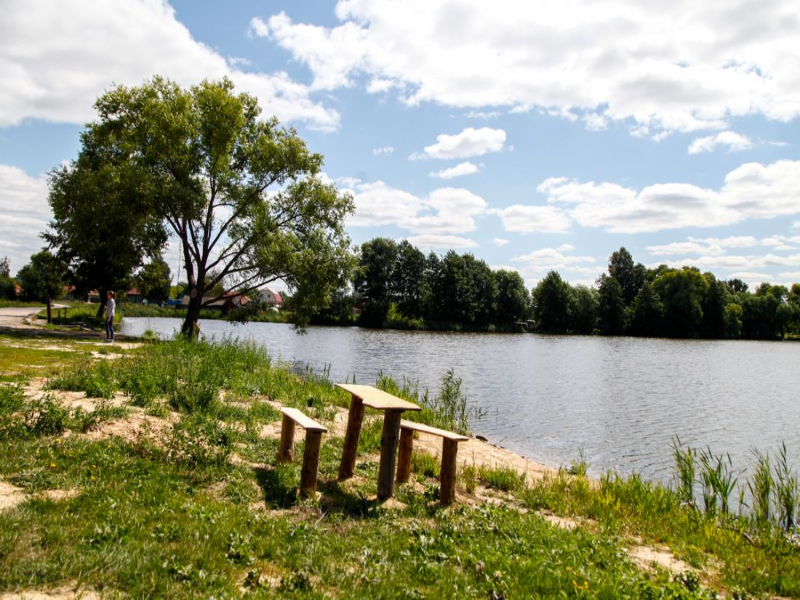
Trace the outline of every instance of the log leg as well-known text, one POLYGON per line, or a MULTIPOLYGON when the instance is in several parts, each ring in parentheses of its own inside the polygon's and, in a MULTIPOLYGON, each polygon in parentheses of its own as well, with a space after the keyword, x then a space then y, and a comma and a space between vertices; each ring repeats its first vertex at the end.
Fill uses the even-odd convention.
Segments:
POLYGON ((364 417, 364 407, 361 399, 353 395, 351 401, 348 418, 347 428, 344 441, 343 452, 338 475, 340 480, 350 479, 353 475, 357 456, 358 444, 364 417))
POLYGON ((404 483, 408 481, 410 477, 411 461, 413 446, 413 440, 414 432, 409 429, 401 429, 400 436, 398 456, 396 482, 399 483, 404 483))
POLYGON ((294 457, 294 447, 295 423, 291 418, 286 415, 283 415, 282 422, 280 443, 277 457, 279 462, 292 462, 294 457))
POLYGON ((378 497, 379 501, 387 500, 393 496, 394 488, 394 478, 400 432, 400 424, 402 411, 398 410, 386 410, 384 418, 381 441, 381 452, 378 479, 378 497))
POLYGON ((451 504, 455 498, 455 492, 457 461, 457 455, 458 443, 447 439, 443 439, 443 443, 442 460, 440 476, 440 500, 442 504, 451 504))
POLYGON ((304 497, 313 497, 316 492, 319 458, 322 432, 318 431, 307 431, 305 439, 305 448, 301 473, 300 494, 304 497))

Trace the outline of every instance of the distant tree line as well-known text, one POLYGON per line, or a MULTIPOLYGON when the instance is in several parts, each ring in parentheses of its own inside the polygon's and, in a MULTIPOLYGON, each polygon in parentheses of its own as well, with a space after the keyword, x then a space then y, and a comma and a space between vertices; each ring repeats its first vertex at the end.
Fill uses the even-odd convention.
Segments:
POLYGON ((541 333, 622 335, 683 338, 782 339, 789 333, 800 334, 800 283, 790 287, 762 283, 752 293, 740 279, 724 281, 691 267, 673 268, 663 265, 650 269, 635 261, 624 247, 610 255, 607 271, 596 280, 596 286, 571 285, 551 270, 530 293, 520 275, 515 271, 495 270, 469 253, 425 254, 407 241, 396 242, 386 238, 376 238, 361 245, 351 288, 335 291, 331 308, 317 314, 316 322, 402 328, 501 330, 518 329, 521 322, 541 333))
POLYGON ((528 317, 531 309, 531 297, 522 278, 517 272, 491 269, 486 263, 470 254, 461 254, 451 251, 442 256, 432 253, 426 255, 407 241, 396 242, 386 238, 376 238, 361 245, 352 282, 352 291, 340 290, 335 294, 331 308, 317 315, 316 322, 349 323, 357 321, 359 325, 378 327, 456 329, 492 329, 498 326, 509 328, 515 323, 528 317))
POLYGON ((624 247, 610 255, 607 272, 598 277, 596 287, 572 286, 563 280, 557 272, 551 271, 538 284, 532 293, 532 315, 538 331, 550 333, 593 333, 659 337, 733 339, 783 339, 787 333, 800 333, 800 283, 790 287, 761 283, 752 294, 745 283, 738 279, 719 280, 710 272, 703 273, 694 267, 671 268, 663 264, 650 270, 640 263, 634 264, 633 258, 624 247))

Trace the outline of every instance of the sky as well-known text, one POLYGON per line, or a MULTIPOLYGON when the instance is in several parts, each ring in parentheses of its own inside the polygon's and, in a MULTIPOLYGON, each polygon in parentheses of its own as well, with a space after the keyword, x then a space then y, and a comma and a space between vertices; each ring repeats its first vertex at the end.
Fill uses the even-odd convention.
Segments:
MULTIPOLYGON (((531 287, 552 269, 574 284, 593 285, 613 251, 624 245, 644 265, 695 266, 724 279, 738 277, 751 284, 800 282, 800 4, 797 0, 618 1, 424 0, 227 0, 0 0, 0 256, 9 256, 13 274, 44 244, 39 236, 49 221, 47 172, 78 156, 82 127, 94 118, 93 101, 114 84, 139 85, 158 73, 188 87, 205 79, 232 78, 237 90, 255 94, 266 116, 275 115, 325 157, 324 176, 354 195, 356 210, 346 223, 354 245, 379 236, 406 239, 425 251, 471 253, 493 267, 518 270, 531 287)), ((178 258, 173 246, 165 256, 175 271, 178 258)))

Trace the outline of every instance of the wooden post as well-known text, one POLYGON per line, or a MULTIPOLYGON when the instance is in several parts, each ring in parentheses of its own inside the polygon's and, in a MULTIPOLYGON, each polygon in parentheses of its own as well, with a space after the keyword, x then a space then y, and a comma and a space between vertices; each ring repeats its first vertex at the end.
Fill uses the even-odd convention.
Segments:
POLYGON ((282 420, 281 435, 279 448, 277 457, 279 462, 292 462, 294 457, 294 447, 295 421, 288 416, 284 414, 282 420))
POLYGON ((322 431, 307 431, 305 438, 305 448, 301 473, 300 494, 304 497, 311 497, 315 496, 316 490, 320 448, 322 431))
POLYGON ((365 409, 361 398, 352 395, 349 411, 347 427, 344 441, 342 458, 340 463, 338 476, 340 480, 350 479, 353 475, 357 456, 358 444, 361 430, 363 422, 365 409))
POLYGON ((378 479, 378 497, 379 501, 387 500, 393 496, 394 488, 394 478, 400 431, 400 425, 402 410, 386 410, 384 418, 381 441, 381 452, 378 479))
POLYGON ((414 432, 410 429, 401 429, 399 445, 396 481, 398 483, 404 483, 408 481, 410 477, 412 450, 413 452, 413 440, 414 432))
POLYGON ((440 500, 442 504, 451 504, 455 498, 455 491, 458 442, 444 438, 443 442, 442 461, 440 475, 440 500))

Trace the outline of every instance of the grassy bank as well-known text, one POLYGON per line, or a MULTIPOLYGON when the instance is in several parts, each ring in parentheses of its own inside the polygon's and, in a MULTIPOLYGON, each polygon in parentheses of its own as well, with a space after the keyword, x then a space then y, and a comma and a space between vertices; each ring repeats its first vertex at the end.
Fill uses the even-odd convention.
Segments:
MULTIPOLYGON (((541 479, 503 465, 463 464, 458 474, 459 504, 446 510, 436 503, 438 460, 420 452, 414 454, 412 482, 396 490, 402 505, 388 509, 374 501, 381 420, 368 417, 360 441, 356 478, 343 483, 335 480, 343 443, 335 428, 337 416, 350 399, 322 374, 298 373, 272 360, 260 347, 226 341, 217 344, 158 342, 124 350, 54 340, 44 349, 0 335, 6 369, 17 372, 13 383, 0 386, 0 480, 18 487, 25 501, 0 512, 0 592, 72 586, 110 596, 301 598, 712 598, 717 592, 736 597, 800 596, 800 552, 773 523, 735 514, 703 510, 685 501, 679 486, 672 490, 634 478, 587 479, 582 464, 541 479), (275 402, 300 408, 332 430, 323 439, 318 500, 301 500, 297 494, 301 464, 276 464, 278 411, 275 402), (690 567, 679 576, 661 568, 642 568, 630 557, 639 548, 667 548, 690 567), (20 384, 35 381, 34 374, 47 377, 42 391, 25 393, 20 384), (53 344, 65 344, 57 356, 53 344)), ((469 427, 467 409, 456 375, 450 372, 436 391, 421 390, 411 382, 380 377, 376 385, 425 406, 415 418, 440 427, 463 431, 469 427)))

